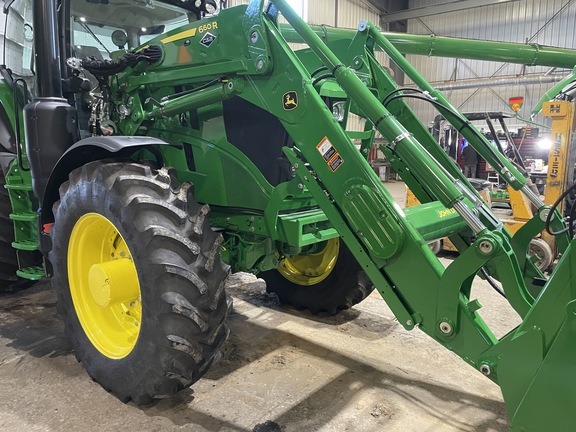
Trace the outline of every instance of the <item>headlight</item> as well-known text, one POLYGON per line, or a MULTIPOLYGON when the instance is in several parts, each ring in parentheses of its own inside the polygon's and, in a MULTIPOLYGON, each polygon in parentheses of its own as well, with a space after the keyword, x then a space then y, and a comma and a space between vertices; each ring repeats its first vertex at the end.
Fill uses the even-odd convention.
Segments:
POLYGON ((338 122, 342 122, 344 119, 345 113, 346 101, 341 101, 333 103, 332 108, 332 112, 334 117, 338 122))

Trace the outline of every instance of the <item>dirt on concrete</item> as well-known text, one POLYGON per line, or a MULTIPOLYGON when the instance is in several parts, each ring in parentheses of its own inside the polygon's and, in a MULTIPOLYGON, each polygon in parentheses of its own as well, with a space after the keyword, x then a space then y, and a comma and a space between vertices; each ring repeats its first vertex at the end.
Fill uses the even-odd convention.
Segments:
MULTIPOLYGON (((280 305, 276 296, 266 293, 264 282, 251 275, 237 274, 230 278, 227 288, 234 300, 234 309, 229 319, 231 334, 224 347, 223 358, 196 384, 173 397, 144 408, 122 403, 90 379, 74 356, 72 347, 64 336, 63 324, 56 312, 54 293, 46 281, 19 293, 0 295, 0 387, 3 393, 0 408, 0 432, 70 431, 96 432, 126 430, 142 431, 247 432, 353 432, 503 432, 508 430, 508 421, 499 388, 459 358, 418 330, 407 332, 398 323, 378 293, 374 293, 360 304, 335 316, 317 316, 280 305)), ((499 337, 518 324, 518 317, 508 304, 483 282, 474 283, 473 294, 485 307, 479 312, 499 337)), ((391 193, 402 206, 405 190, 403 183, 391 184, 391 193)))
POLYGON ((231 335, 225 346, 223 358, 193 388, 182 391, 175 397, 144 408, 122 403, 91 380, 74 357, 72 347, 63 335, 63 325, 56 312, 55 297, 48 283, 41 283, 29 290, 0 296, 0 385, 3 390, 3 402, 0 406, 0 430, 7 432, 80 430, 91 431, 129 429, 147 431, 247 431, 262 432, 339 431, 445 431, 486 432, 508 430, 505 410, 498 387, 419 331, 407 332, 399 325, 378 294, 373 294, 361 304, 336 316, 316 316, 279 305, 276 295, 266 293, 263 281, 246 273, 231 276, 228 288, 236 303, 230 317, 231 335))

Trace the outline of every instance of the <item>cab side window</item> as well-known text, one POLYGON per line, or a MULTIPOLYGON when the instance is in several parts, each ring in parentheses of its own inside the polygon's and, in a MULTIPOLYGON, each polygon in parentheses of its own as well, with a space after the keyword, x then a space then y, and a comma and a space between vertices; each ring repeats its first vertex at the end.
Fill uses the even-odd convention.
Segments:
POLYGON ((34 94, 35 83, 33 42, 34 32, 32 22, 32 4, 31 0, 15 0, 11 5, 9 9, 6 24, 4 40, 4 62, 8 68, 12 71, 14 78, 22 78, 27 82, 30 92, 34 94))

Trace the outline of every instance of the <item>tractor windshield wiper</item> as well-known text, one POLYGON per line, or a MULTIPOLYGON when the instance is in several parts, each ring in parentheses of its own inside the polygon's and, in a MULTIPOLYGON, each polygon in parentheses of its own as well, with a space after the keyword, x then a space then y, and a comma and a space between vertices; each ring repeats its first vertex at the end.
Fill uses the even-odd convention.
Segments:
POLYGON ((109 55, 111 54, 107 47, 105 46, 97 36, 89 27, 85 22, 79 21, 78 21, 81 26, 92 36, 109 55))

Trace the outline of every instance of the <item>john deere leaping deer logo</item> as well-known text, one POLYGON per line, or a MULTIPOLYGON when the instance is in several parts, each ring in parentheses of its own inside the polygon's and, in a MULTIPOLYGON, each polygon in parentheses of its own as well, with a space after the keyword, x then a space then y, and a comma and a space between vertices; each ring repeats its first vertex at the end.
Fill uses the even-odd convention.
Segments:
POLYGON ((283 104, 284 110, 290 111, 298 107, 298 95, 296 91, 288 91, 290 92, 285 93, 283 97, 283 104))

